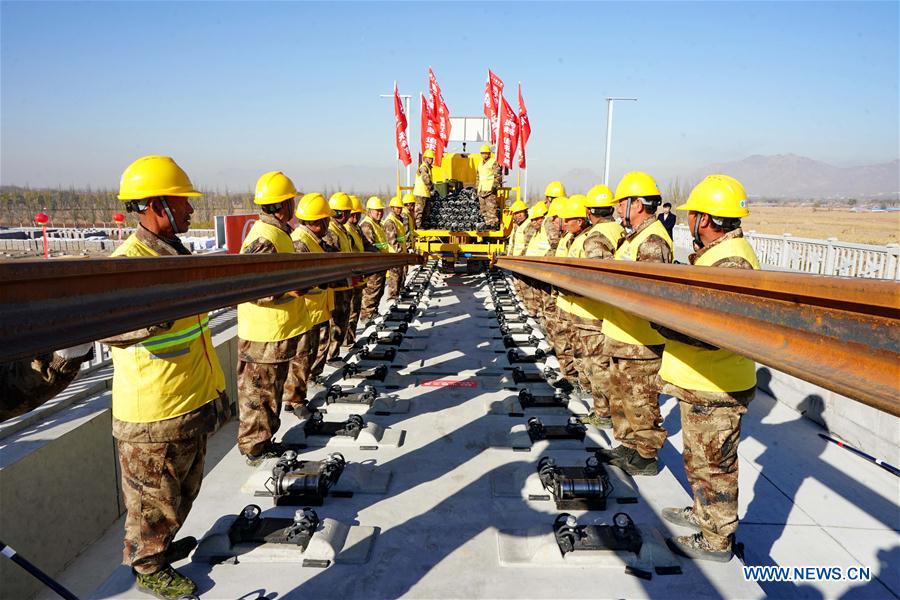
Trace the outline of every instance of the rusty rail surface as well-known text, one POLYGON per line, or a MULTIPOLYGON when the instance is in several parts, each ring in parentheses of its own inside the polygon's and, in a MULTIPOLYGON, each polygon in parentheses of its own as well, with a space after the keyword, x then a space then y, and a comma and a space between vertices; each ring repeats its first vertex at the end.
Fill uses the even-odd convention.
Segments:
POLYGON ((708 343, 746 356, 760 363, 854 399, 895 416, 900 416, 900 284, 895 282, 768 271, 735 270, 706 267, 563 258, 501 257, 495 262, 499 267, 618 307, 646 319, 708 343))
POLYGON ((31 357, 37 354, 115 335, 178 318, 259 298, 307 288, 405 265, 421 263, 420 256, 409 254, 334 253, 330 254, 229 255, 55 260, 19 260, 0 263, 0 362, 31 357))

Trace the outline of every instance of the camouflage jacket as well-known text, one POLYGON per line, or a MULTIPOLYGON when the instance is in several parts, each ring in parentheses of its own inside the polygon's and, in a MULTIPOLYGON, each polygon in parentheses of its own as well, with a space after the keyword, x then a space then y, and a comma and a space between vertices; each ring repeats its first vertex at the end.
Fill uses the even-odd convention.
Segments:
MULTIPOLYGON (((231 414, 230 403, 224 392, 217 399, 181 416, 149 423, 131 423, 112 418, 112 432, 115 439, 136 443, 165 442, 189 439, 210 433, 227 420, 231 414)), ((187 255, 192 253, 177 239, 165 241, 140 225, 135 233, 139 240, 162 256, 187 255)), ((173 322, 168 322, 102 340, 106 344, 118 347, 127 347, 171 329, 173 322)))
MULTIPOLYGON (((495 163, 492 169, 492 188, 490 192, 482 192, 481 196, 485 197, 496 194, 498 190, 502 187, 503 179, 503 167, 495 161, 495 163)), ((475 188, 478 189, 479 185, 479 180, 480 178, 476 170, 476 179, 475 188)))
POLYGON ((401 246, 397 239, 399 233, 395 224, 392 220, 388 219, 382 220, 382 227, 384 230, 387 243, 391 250, 395 252, 401 252, 401 246))
POLYGON ((367 228, 368 234, 364 233, 359 223, 349 223, 349 226, 354 228, 357 233, 360 237, 363 243, 364 252, 379 252, 378 248, 374 246, 373 242, 370 239, 370 237, 374 238, 371 228, 367 228))
MULTIPOLYGON (((238 359, 245 362, 270 364, 290 361, 297 353, 299 335, 285 340, 270 342, 262 342, 245 340, 238 338, 238 359)), ((277 250, 272 242, 263 238, 257 238, 248 244, 241 254, 277 254, 277 250)), ((277 228, 290 236, 292 230, 291 225, 281 222, 271 214, 261 213, 260 221, 277 228)), ((281 298, 283 294, 275 296, 270 296, 257 299, 253 303, 263 306, 269 305, 281 298)))
POLYGON ((54 353, 40 355, 34 358, 0 364, 0 421, 4 421, 30 411, 58 394, 72 382, 80 371, 80 365, 87 357, 67 360, 54 353))
POLYGON ((547 256, 553 256, 555 252, 562 235, 559 229, 558 224, 554 224, 552 218, 548 217, 545 217, 542 225, 550 245, 550 250, 547 254, 547 256))
POLYGON ((434 187, 432 177, 432 167, 423 161, 418 168, 417 174, 429 192, 429 197, 434 193, 434 187))

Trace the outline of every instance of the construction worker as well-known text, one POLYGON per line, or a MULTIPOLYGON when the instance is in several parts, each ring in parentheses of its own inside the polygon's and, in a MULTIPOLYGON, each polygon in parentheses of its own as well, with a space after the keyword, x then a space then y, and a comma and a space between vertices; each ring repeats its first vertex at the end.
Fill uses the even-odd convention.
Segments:
MULTIPOLYGON (((665 443, 666 431, 662 426, 656 381, 665 340, 648 322, 611 304, 605 311, 602 329, 604 336, 603 354, 611 358, 609 368, 597 383, 605 390, 610 404, 614 436, 621 444, 610 451, 601 451, 605 460, 632 475, 656 475, 658 471, 657 452, 665 443)), ((652 177, 642 172, 632 172, 625 175, 616 188, 617 211, 627 234, 615 253, 614 260, 665 263, 673 261, 673 243, 655 213, 661 201, 660 191, 652 177)))
MULTIPOLYGON (((757 381, 754 361, 660 326, 654 326, 665 338, 665 348, 659 373, 662 393, 678 398, 681 416, 685 471, 693 493, 693 507, 663 509, 662 516, 670 522, 697 530, 696 534, 669 538, 668 543, 675 552, 692 558, 726 562, 733 556, 733 537, 738 525, 738 449, 742 416, 753 398, 757 381)), ((746 191, 738 181, 726 175, 710 175, 693 189, 686 203, 675 210, 688 211, 688 225, 693 235, 695 252, 689 256, 689 263, 698 266, 743 269, 759 269, 760 265, 753 249, 741 233, 741 219, 749 214, 746 191)))
POLYGON ((498 197, 498 192, 502 186, 503 172, 502 166, 496 162, 496 158, 493 155, 490 145, 484 144, 481 148, 481 163, 477 166, 476 177, 476 189, 478 193, 480 210, 482 216, 489 229, 493 230, 498 229, 500 224, 499 217, 500 211, 498 197))
MULTIPOLYGON (((334 295, 333 304, 329 326, 329 335, 325 355, 326 362, 339 361, 341 357, 340 349, 346 337, 349 322, 352 299, 354 289, 352 280, 348 279, 346 283, 338 285, 331 290, 334 295)), ((330 247, 337 248, 339 252, 348 253, 353 251, 352 241, 345 227, 349 219, 352 209, 352 202, 349 196, 342 192, 338 192, 329 198, 329 205, 333 212, 324 241, 330 247)))
MULTIPOLYGON (((266 458, 280 455, 281 448, 272 441, 279 428, 284 387, 288 377, 290 363, 297 353, 301 337, 309 328, 304 300, 295 293, 287 293, 238 304, 238 348, 237 379, 239 416, 238 447, 250 466, 257 466, 266 458)), ((293 216, 295 199, 298 193, 291 179, 278 170, 263 174, 257 181, 253 203, 260 207, 260 218, 255 222, 242 243, 240 254, 294 254, 294 247, 290 236, 292 229, 289 223, 293 216)))
MULTIPOLYGON (((388 251, 392 253, 407 253, 407 230, 402 220, 403 204, 398 196, 394 196, 389 203, 389 208, 382 222, 383 229, 388 246, 388 251)), ((386 278, 386 293, 389 300, 397 299, 404 276, 404 268, 396 267, 387 271, 386 278)))
MULTIPOLYGON (((588 387, 584 389, 591 392, 594 409, 582 421, 604 428, 613 427, 606 389, 600 384, 606 380, 610 359, 603 352, 604 337, 602 333, 603 318, 606 304, 583 296, 572 295, 564 309, 575 326, 574 339, 576 368, 580 375, 588 379, 588 387)), ((591 188, 586 197, 585 205, 590 226, 570 248, 568 256, 575 258, 599 259, 604 260, 612 259, 624 236, 624 230, 613 217, 616 205, 613 193, 607 186, 600 184, 591 188)))
POLYGON ((407 193, 402 196, 402 201, 404 209, 402 219, 407 229, 407 233, 409 250, 413 252, 416 233, 415 210, 415 195, 407 193))
MULTIPOLYGON (((102 341, 112 347, 113 377, 112 404, 112 429, 117 445, 125 510, 124 563, 134 570, 137 588, 161 598, 172 599, 196 592, 195 583, 171 567, 171 563, 186 558, 197 543, 191 536, 173 542, 201 488, 208 435, 230 417, 231 407, 225 392, 225 379, 212 343, 207 312, 153 325, 102 341)), ((191 255, 177 235, 188 231, 193 211, 188 198, 200 196, 185 172, 168 156, 144 156, 127 167, 121 178, 118 198, 126 203, 127 210, 138 214, 139 226, 111 255, 115 257, 139 257, 191 255)))
MULTIPOLYGON (((371 196, 366 203, 367 214, 360 222, 360 229, 366 241, 380 252, 389 252, 386 236, 381 224, 381 220, 384 214, 384 204, 378 196, 371 196)), ((368 276, 365 290, 363 294, 360 318, 364 323, 370 320, 376 314, 384 290, 385 282, 385 275, 383 271, 368 276)))
POLYGON ((61 392, 73 381, 80 371, 81 364, 93 357, 93 343, 87 343, 26 359, 0 364, 0 422, 25 414, 49 400, 61 392))
MULTIPOLYGON (((560 227, 561 222, 558 216, 559 210, 566 201, 567 197, 559 197, 553 199, 548 210, 541 229, 531 240, 526 250, 526 255, 533 256, 554 256, 561 236, 560 227), (551 237, 551 232, 555 232, 555 239, 551 237)), ((543 282, 535 281, 534 286, 535 309, 541 321, 541 325, 551 345, 555 348, 558 343, 555 338, 558 336, 556 318, 556 304, 552 286, 543 282)))
MULTIPOLYGON (((536 238, 542 235, 544 221, 549 208, 545 202, 538 202, 529 211, 530 226, 524 231, 527 239, 523 256, 544 256, 549 248, 546 239, 535 241, 536 238), (529 248, 532 248, 532 254, 529 254, 529 248)), ((529 317, 536 318, 539 314, 539 303, 538 282, 530 278, 522 278, 522 299, 529 317)))
MULTIPOLYGON (((564 185, 558 181, 553 181, 548 184, 545 189, 545 202, 549 210, 553 201, 558 198, 566 197, 566 193, 564 185)), ((558 222, 551 219, 545 219, 544 224, 544 230, 551 247, 555 252, 561 234, 561 230, 558 222)))
POLYGON ((418 168, 414 185, 413 194, 415 198, 415 224, 417 228, 422 227, 422 220, 429 210, 429 204, 434 191, 434 186, 432 176, 432 166, 435 158, 434 151, 430 149, 426 149, 423 154, 423 159, 418 168))
MULTIPOLYGON (((330 288, 326 286, 317 286, 304 291, 303 298, 307 314, 309 334, 301 337, 297 353, 291 361, 289 374, 284 391, 284 399, 285 409, 302 419, 308 416, 307 405, 307 392, 309 381, 317 375, 316 368, 324 367, 324 352, 320 348, 327 346, 329 339, 327 335, 333 298, 330 288)), ((291 235, 296 253, 324 253, 323 238, 328 231, 330 219, 333 213, 324 196, 319 192, 302 195, 294 214, 300 222, 291 235)))
MULTIPOLYGON (((363 215, 363 206, 358 196, 350 195, 351 203, 351 214, 344 226, 351 240, 354 252, 378 252, 377 248, 370 245, 363 235, 358 224, 363 215)), ((348 325, 343 345, 348 347, 353 345, 356 340, 356 329, 359 321, 363 294, 367 278, 358 276, 354 281, 354 286, 348 325)))
POLYGON ((517 200, 510 207, 511 220, 513 224, 513 228, 509 236, 509 243, 507 247, 507 256, 521 256, 524 252, 527 244, 526 235, 526 230, 529 229, 530 223, 528 216, 528 208, 525 202, 521 200, 517 200))
MULTIPOLYGON (((576 326, 570 315, 571 294, 559 289, 554 289, 553 293, 555 309, 552 329, 556 332, 551 341, 562 373, 574 386, 576 384, 587 393, 590 388, 590 383, 585 374, 577 368, 575 359, 576 347, 576 326)), ((562 225, 564 232, 555 252, 556 257, 563 258, 571 256, 573 247, 577 252, 584 239, 583 234, 587 227, 586 206, 585 208, 586 197, 580 194, 576 194, 567 198, 557 210, 558 218, 562 225)))

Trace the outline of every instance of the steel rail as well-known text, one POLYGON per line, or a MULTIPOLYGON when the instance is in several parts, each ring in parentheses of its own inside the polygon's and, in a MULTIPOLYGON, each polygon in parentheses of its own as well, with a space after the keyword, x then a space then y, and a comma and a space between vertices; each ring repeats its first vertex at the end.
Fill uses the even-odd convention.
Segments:
POLYGON ((13 261, 0 263, 0 362, 26 358, 45 352, 123 333, 151 325, 259 298, 312 287, 410 264, 421 263, 420 256, 408 254, 326 253, 322 254, 232 255, 13 261))
POLYGON ((833 277, 771 271, 732 270, 719 268, 566 258, 500 257, 495 263, 501 268, 610 304, 671 329, 731 351, 896 416, 900 414, 900 284, 891 281, 833 277))

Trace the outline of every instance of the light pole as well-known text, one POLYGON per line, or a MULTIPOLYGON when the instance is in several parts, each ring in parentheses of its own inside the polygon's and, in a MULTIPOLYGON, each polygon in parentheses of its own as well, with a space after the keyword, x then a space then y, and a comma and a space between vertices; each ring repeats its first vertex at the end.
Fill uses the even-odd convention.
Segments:
MULTIPOLYGON (((405 106, 404 110, 407 120, 408 124, 410 120, 410 103, 411 95, 399 95, 403 99, 405 106)), ((411 167, 412 163, 406 167, 406 183, 407 187, 411 185, 411 167)), ((383 98, 394 98, 394 94, 381 94, 380 97, 383 98)), ((398 157, 399 160, 399 154, 398 157)))
POLYGON ((606 147, 605 152, 604 184, 608 186, 609 184, 610 158, 611 147, 612 125, 613 111, 614 101, 637 101, 637 98, 611 97, 606 98, 608 108, 607 117, 606 147))

